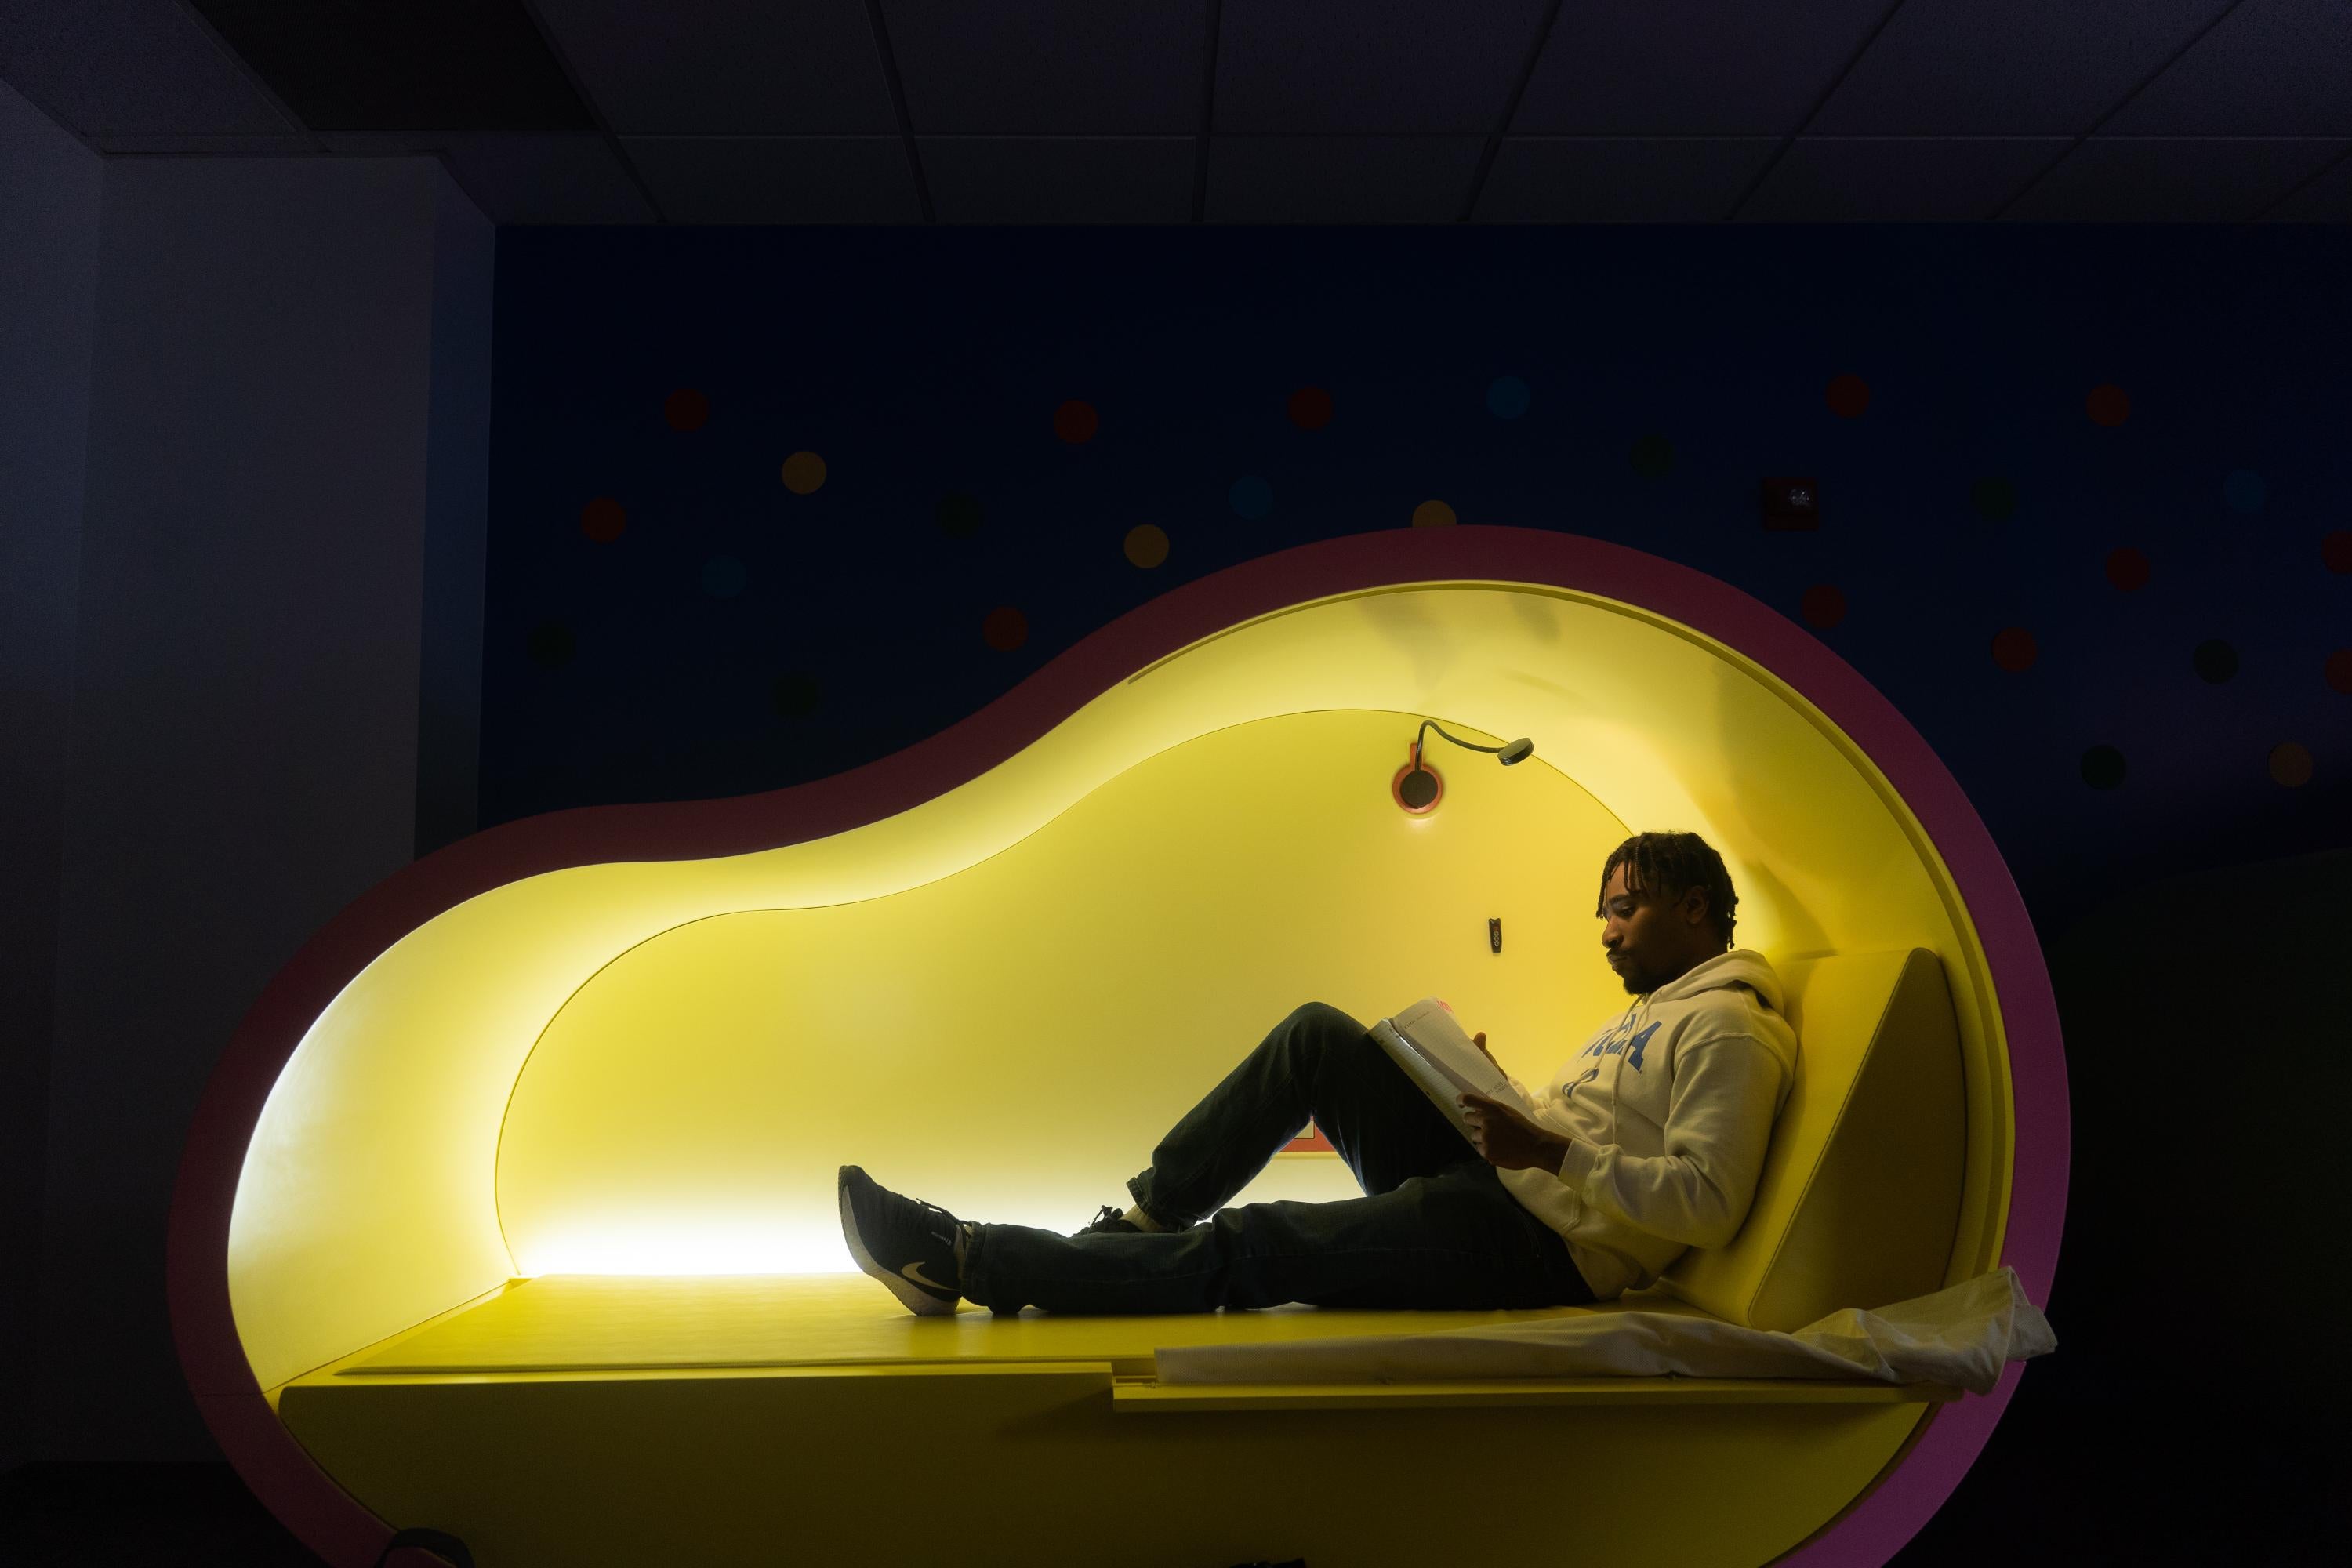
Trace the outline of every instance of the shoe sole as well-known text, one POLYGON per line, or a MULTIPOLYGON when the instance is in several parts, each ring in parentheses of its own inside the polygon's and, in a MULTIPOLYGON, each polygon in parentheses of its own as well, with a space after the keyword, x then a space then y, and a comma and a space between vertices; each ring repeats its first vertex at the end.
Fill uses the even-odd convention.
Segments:
POLYGON ((920 1315, 952 1315, 958 1310, 955 1301, 943 1302, 911 1281, 906 1280, 880 1266, 865 1247, 859 1238, 846 1176, 837 1179, 838 1203, 845 1239, 854 1259, 864 1273, 882 1283, 911 1311, 920 1315))

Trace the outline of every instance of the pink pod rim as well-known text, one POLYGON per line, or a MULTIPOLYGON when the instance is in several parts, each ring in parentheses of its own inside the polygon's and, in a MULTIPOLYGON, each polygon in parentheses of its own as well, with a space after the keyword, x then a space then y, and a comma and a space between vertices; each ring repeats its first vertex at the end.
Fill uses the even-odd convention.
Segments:
MULTIPOLYGON (((1621 545, 1571 534, 1510 526, 1390 529, 1299 545, 1234 565, 1171 590, 1085 637, 973 715, 894 754, 829 777, 770 792, 709 801, 572 808, 502 825, 448 846, 395 872, 339 912, 271 979, 238 1025, 202 1092, 178 1167, 167 1235, 166 1289, 179 1360, 209 1429, 256 1496, 305 1544, 338 1568, 369 1568, 393 1531, 311 1460, 267 1403, 236 1334, 226 1269, 230 1212, 243 1159, 268 1095, 310 1025, 362 968, 409 931, 481 892, 544 871, 602 861, 719 858, 829 836, 899 814, 988 771, 1045 734, 1114 682, 1234 625, 1315 599, 1411 583, 1520 582, 1599 595, 1676 621, 1749 658, 1813 704, 1873 762, 1920 823, 1958 887, 1982 946, 2008 1039, 2014 1123, 2011 1198, 2001 1257, 2037 1305, 2049 1300, 2063 1226, 2070 1157, 2067 1081, 2054 994, 2028 910, 1992 838, 1949 771, 1893 703, 1822 642, 1766 604, 1702 572, 1621 545)), ((2023 1371, 2012 1362, 1992 1392, 1937 1407, 1880 1480, 1830 1524, 1775 1561, 1797 1568, 1880 1568, 1944 1505, 1990 1437, 2023 1371)))

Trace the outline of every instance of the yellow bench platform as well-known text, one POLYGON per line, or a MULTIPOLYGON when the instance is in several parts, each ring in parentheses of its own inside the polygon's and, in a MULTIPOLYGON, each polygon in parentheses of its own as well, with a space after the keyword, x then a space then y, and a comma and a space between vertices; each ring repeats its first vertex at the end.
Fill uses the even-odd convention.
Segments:
POLYGON ((1300 1307, 1170 1316, 912 1316, 863 1275, 706 1278, 547 1277, 521 1281, 278 1389, 278 1415, 323 1469, 399 1520, 457 1527, 482 1562, 751 1563, 874 1561, 871 1530, 932 1530, 942 1510, 1013 1521, 1003 1555, 952 1553, 959 1561, 1199 1568, 1298 1554, 1343 1563, 1441 1563, 1460 1499, 1440 1505, 1422 1463, 1474 1448, 1480 1492, 1541 1498, 1592 1467, 1671 1465, 1701 1515, 1737 1506, 1748 1523, 1735 1538, 1636 1516, 1597 1499, 1580 1507, 1579 1542, 1657 1552, 1678 1563, 1741 1563, 1759 1539, 1795 1540, 1868 1479, 1926 1405, 1958 1397, 1955 1388, 1802 1381, 1598 1378, 1353 1385, 1167 1385, 1157 1383, 1152 1352, 1161 1346, 1433 1330, 1599 1310, 1701 1311, 1655 1293, 1591 1308, 1489 1312, 1349 1311, 1300 1307), (1199 1499, 1140 1532, 1126 1491, 1139 1448, 1176 1496, 1199 1499), (1376 1466, 1330 1427, 1374 1409, 1395 1455, 1376 1466), (1759 1466, 1748 1447, 1769 1429, 1777 1460, 1759 1466), (1700 1404, 1717 1408, 1702 1429, 1676 1412, 1700 1404), (1386 1486, 1406 1487, 1417 1501, 1378 1501, 1386 1486), (828 1506, 844 1495, 874 1500, 857 1510, 828 1506))
POLYGON ((772 1277, 551 1277, 514 1281, 496 1294, 292 1382, 281 1391, 281 1413, 306 1411, 390 1379, 551 1373, 617 1373, 733 1370, 920 1368, 938 1375, 1045 1363, 1098 1363, 1112 1373, 1115 1408, 1124 1411, 1395 1404, 1816 1402, 1916 1403, 1955 1398, 1958 1391, 1940 1385, 1792 1380, 1611 1377, 1394 1384, 1373 1387, 1294 1385, 1276 1394, 1270 1385, 1159 1386, 1154 1352, 1162 1347, 1416 1332, 1629 1310, 1710 1316, 1664 1293, 1645 1292, 1591 1307, 1482 1311, 1346 1310, 1296 1305, 1248 1311, 1128 1316, 996 1315, 968 1305, 950 1318, 908 1314, 863 1274, 772 1277))

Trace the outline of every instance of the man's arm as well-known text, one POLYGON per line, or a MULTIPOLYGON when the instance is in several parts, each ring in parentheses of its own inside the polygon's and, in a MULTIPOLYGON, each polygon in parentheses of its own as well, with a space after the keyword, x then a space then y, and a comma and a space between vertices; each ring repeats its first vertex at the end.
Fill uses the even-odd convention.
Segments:
POLYGON ((1474 1139, 1483 1155, 1500 1167, 1550 1169, 1589 1205, 1650 1234, 1696 1247, 1720 1247, 1735 1237, 1753 1199, 1780 1099, 1780 1061, 1763 1044, 1746 1035, 1728 1035, 1700 1041, 1680 1053, 1660 1156, 1633 1155, 1617 1145, 1595 1144, 1543 1129, 1513 1108, 1483 1097, 1463 1097, 1474 1112, 1474 1139))
POLYGON ((1477 1093, 1465 1093, 1456 1099, 1469 1112, 1474 1143, 1481 1155, 1500 1168, 1538 1168, 1557 1172, 1567 1152, 1570 1139, 1539 1126, 1515 1107, 1477 1093))

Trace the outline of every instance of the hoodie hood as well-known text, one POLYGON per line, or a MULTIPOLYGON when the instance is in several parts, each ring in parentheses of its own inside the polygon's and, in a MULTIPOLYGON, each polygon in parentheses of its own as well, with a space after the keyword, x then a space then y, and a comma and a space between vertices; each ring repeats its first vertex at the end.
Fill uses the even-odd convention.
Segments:
POLYGON ((1738 1019, 1738 1027, 1758 1039, 1780 1058, 1784 1068, 1793 1073, 1796 1050, 1795 1032, 1783 1012, 1785 989, 1769 960, 1757 950, 1732 949, 1697 964, 1675 980, 1633 1000, 1625 1016, 1635 1022, 1659 1016, 1675 1018, 1697 1011, 1715 1011, 1719 1017, 1738 1019))
POLYGON ((1754 950, 1734 948, 1697 964, 1683 975, 1649 994, 1645 1000, 1654 1003, 1685 999, 1703 992, 1738 985, 1747 985, 1770 1012, 1780 1014, 1784 996, 1778 976, 1762 954, 1754 950))

